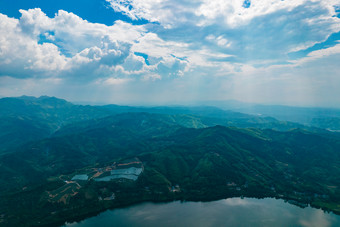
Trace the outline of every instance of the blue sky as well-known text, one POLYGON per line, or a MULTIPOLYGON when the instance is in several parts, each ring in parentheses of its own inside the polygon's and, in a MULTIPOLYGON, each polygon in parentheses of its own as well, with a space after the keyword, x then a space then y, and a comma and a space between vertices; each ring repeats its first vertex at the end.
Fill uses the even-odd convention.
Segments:
POLYGON ((339 16, 340 0, 321 1, 291 0, 229 0, 192 0, 97 0, 70 1, 18 0, 14 1, 0 0, 0 96, 41 95, 51 95, 74 101, 83 101, 125 104, 172 104, 203 103, 210 100, 234 100, 267 104, 340 107, 340 42, 340 21, 339 16))

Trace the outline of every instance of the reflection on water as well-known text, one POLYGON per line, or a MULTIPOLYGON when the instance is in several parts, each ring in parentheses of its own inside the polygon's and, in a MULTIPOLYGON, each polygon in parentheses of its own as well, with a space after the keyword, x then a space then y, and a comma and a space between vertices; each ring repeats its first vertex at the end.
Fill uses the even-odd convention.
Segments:
POLYGON ((254 227, 261 226, 288 226, 317 227, 331 227, 340 226, 340 217, 331 213, 324 213, 322 210, 309 207, 303 209, 293 205, 286 203, 282 200, 278 200, 269 198, 264 199, 244 198, 232 198, 210 202, 177 202, 154 204, 156 203, 145 203, 126 208, 118 209, 107 211, 95 217, 90 218, 78 223, 67 224, 68 227, 82 227, 99 226, 103 227, 120 226, 140 226, 144 227, 160 226, 164 227, 169 226, 199 226, 250 226, 254 227))

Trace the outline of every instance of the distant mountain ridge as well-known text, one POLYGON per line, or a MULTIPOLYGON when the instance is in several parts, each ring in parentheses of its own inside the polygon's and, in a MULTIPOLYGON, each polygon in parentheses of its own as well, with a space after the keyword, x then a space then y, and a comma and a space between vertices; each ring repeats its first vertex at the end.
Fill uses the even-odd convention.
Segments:
POLYGON ((287 121, 294 122, 306 125, 312 127, 317 127, 325 129, 336 130, 340 131, 340 108, 313 107, 298 107, 294 106, 274 105, 265 105, 245 103, 234 101, 218 101, 214 102, 210 102, 210 104, 222 109, 230 110, 243 113, 248 114, 259 116, 270 116, 282 121, 287 121))
POLYGON ((4 98, 0 99, 0 152, 10 147, 22 144, 26 142, 47 137, 64 125, 79 121, 102 117, 109 115, 105 111, 87 106, 78 106, 68 102, 65 100, 52 97, 43 96, 38 98, 26 96, 23 96, 18 98, 4 98))
POLYGON ((293 128, 309 128, 295 123, 279 121, 270 117, 262 117, 230 111, 208 106, 188 107, 136 107, 112 105, 99 106, 79 105, 75 105, 65 100, 53 97, 43 96, 38 98, 29 96, 22 96, 15 98, 4 98, 0 99, 0 133, 0 153, 9 148, 31 141, 48 137, 61 128, 67 125, 88 120, 98 119, 121 113, 136 112, 143 112, 168 115, 176 115, 176 121, 181 121, 181 125, 187 127, 208 127, 216 125, 220 125, 242 127, 270 128, 278 130, 289 130, 293 128))

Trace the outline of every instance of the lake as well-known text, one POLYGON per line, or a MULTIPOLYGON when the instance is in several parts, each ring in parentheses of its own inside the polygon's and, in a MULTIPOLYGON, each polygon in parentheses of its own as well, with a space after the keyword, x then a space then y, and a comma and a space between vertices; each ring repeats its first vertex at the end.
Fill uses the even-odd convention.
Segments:
POLYGON ((326 213, 320 209, 308 207, 304 209, 285 202, 281 200, 270 198, 261 199, 249 198, 231 198, 209 202, 180 202, 180 201, 165 203, 144 203, 128 207, 111 210, 104 212, 97 216, 89 218, 79 223, 69 223, 64 226, 71 227, 86 227, 95 226, 108 227, 114 226, 131 227, 135 226, 148 227, 158 226, 165 227, 170 227, 193 226, 197 227, 222 226, 249 226, 253 227, 276 226, 330 227, 340 226, 340 216, 330 213, 326 213))

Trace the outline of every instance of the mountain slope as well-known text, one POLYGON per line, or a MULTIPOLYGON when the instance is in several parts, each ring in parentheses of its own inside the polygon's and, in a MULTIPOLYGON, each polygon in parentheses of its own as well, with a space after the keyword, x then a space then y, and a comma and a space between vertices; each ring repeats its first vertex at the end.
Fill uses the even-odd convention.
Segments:
POLYGON ((107 116, 110 114, 94 107, 86 106, 82 106, 74 105, 64 100, 51 97, 43 96, 39 98, 24 96, 17 98, 4 98, 0 99, 0 153, 11 147, 14 147, 25 143, 31 141, 48 137, 54 132, 65 125, 80 121, 107 116))

